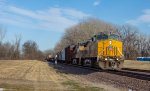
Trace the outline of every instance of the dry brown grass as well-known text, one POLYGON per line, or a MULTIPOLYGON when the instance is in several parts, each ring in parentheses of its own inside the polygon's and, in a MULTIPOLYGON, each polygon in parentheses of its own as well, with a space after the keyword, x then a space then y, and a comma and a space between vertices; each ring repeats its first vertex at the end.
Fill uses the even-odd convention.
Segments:
POLYGON ((91 91, 89 90, 100 91, 104 91, 100 85, 100 87, 95 85, 86 84, 82 83, 84 82, 78 81, 78 78, 74 78, 73 75, 67 75, 63 73, 58 73, 54 68, 50 66, 45 62, 38 61, 34 60, 2 60, 4 61, 0 61, 0 88, 5 88, 6 90, 21 91, 52 91, 56 90, 54 91, 74 90, 91 91))
POLYGON ((150 70, 150 62, 146 61, 141 61, 129 60, 125 60, 124 64, 124 68, 138 69, 145 70, 150 70))
MULTIPOLYGON (((59 75, 57 74, 55 70, 52 69, 54 68, 49 67, 48 64, 40 61, 38 61, 34 60, 36 61, 31 60, 33 61, 28 60, 30 61, 24 60, 25 61, 20 60, 22 61, 6 60, 8 61, 0 61, 0 78, 1 82, 14 83, 17 85, 21 83, 23 84, 27 84, 28 85, 32 83, 34 89, 54 89, 61 90, 59 89, 63 90, 66 89, 66 88, 62 86, 61 81, 65 81, 65 78, 63 78, 59 75), (27 82, 25 83, 22 82, 27 82)), ((10 84, 8 85, 13 85, 11 84, 10 84)))

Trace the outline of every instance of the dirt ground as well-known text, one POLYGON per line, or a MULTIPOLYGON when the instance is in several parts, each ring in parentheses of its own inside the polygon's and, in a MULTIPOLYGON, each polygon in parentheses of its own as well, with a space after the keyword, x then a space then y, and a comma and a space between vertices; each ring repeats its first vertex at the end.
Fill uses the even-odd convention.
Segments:
POLYGON ((0 91, 4 91, 2 90, 9 91, 7 90, 14 91, 67 91, 73 90, 84 91, 114 91, 118 90, 114 88, 106 85, 102 85, 86 82, 82 82, 72 75, 62 73, 58 73, 53 67, 49 66, 49 64, 48 63, 34 60, 10 60, 4 61, 0 61, 0 91))
POLYGON ((125 60, 124 63, 124 68, 138 69, 145 70, 150 70, 150 61, 143 61, 129 60, 125 60))

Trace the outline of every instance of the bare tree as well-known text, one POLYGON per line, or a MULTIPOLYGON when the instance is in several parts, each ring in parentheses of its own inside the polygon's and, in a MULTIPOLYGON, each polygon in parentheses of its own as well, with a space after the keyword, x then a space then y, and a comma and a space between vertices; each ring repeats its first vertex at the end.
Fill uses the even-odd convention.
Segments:
POLYGON ((4 39, 6 34, 6 30, 1 27, 0 28, 0 44, 2 44, 3 39, 4 39))
POLYGON ((105 22, 104 21, 93 18, 88 18, 90 19, 83 20, 78 24, 67 29, 66 30, 66 31, 60 42, 57 44, 54 50, 58 52, 59 51, 63 49, 65 47, 72 44, 76 44, 82 41, 86 40, 90 38, 96 34, 100 32, 116 32, 116 26, 115 28, 112 24, 105 22))
POLYGON ((24 59, 37 60, 43 60, 44 59, 44 55, 43 52, 38 49, 38 46, 36 42, 34 41, 29 40, 27 41, 23 44, 22 52, 23 50, 23 57, 24 59))
POLYGON ((14 59, 12 60, 16 59, 15 60, 21 59, 21 56, 25 59, 37 59, 41 60, 44 59, 44 55, 43 52, 38 49, 38 46, 35 41, 28 41, 24 43, 22 48, 24 49, 21 51, 20 47, 21 41, 21 37, 22 39, 21 35, 15 35, 15 41, 11 42, 13 43, 9 42, 3 42, 4 39, 6 34, 6 30, 4 30, 1 26, 0 28, 0 59, 7 59, 9 60, 14 59), (23 55, 21 55, 21 53, 22 51, 23 53, 23 55))
POLYGON ((5 54, 3 53, 5 52, 4 47, 2 42, 6 34, 6 32, 1 26, 0 29, 0 59, 2 59, 5 54))
POLYGON ((148 57, 150 57, 150 37, 148 37, 147 42, 147 49, 148 57))
POLYGON ((23 55, 24 59, 32 59, 30 60, 35 59, 36 59, 36 52, 38 51, 38 47, 35 41, 34 41, 28 40, 30 41, 26 41, 23 45, 23 55))
POLYGON ((15 38, 14 48, 13 59, 20 59, 20 45, 21 39, 21 35, 16 35, 15 38))
POLYGON ((124 54, 126 59, 132 59, 137 58, 135 57, 139 54, 137 48, 138 50, 138 39, 139 33, 137 28, 130 25, 123 25, 121 26, 120 26, 119 30, 122 37, 123 44, 124 54))
POLYGON ((149 49, 149 41, 148 37, 144 34, 139 33, 139 31, 136 27, 129 25, 122 25, 124 26, 119 26, 119 27, 118 29, 122 37, 123 44, 124 46, 123 45, 125 57, 127 59, 135 59, 137 57, 145 57, 150 56, 148 49, 149 49))

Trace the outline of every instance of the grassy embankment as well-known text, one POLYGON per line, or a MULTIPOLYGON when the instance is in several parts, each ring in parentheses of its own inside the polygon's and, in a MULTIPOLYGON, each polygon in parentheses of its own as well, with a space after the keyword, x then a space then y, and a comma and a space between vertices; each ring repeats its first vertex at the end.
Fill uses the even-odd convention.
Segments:
POLYGON ((138 69, 145 70, 150 70, 150 60, 149 62, 147 61, 143 61, 129 60, 125 60, 124 64, 124 68, 138 69))

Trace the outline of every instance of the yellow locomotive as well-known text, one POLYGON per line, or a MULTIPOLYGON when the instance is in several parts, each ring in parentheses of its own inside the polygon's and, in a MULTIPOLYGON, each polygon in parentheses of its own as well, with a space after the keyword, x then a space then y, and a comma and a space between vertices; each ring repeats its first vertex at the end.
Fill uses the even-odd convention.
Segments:
MULTIPOLYGON (((123 47, 122 42, 120 36, 119 36, 116 34, 106 34, 102 32, 94 36, 90 39, 87 40, 79 43, 75 45, 71 45, 65 48, 63 54, 60 55, 65 55, 63 62, 79 65, 95 67, 98 67, 102 69, 121 69, 124 61, 123 51, 122 53, 123 47)), ((58 60, 61 60, 61 56, 60 59, 58 60)))
POLYGON ((98 49, 97 47, 98 51, 98 55, 97 57, 99 61, 99 63, 98 63, 100 68, 105 69, 121 69, 123 65, 124 60, 124 56, 122 50, 123 50, 122 47, 123 47, 122 42, 119 37, 119 36, 114 34, 110 34, 107 38, 108 39, 103 39, 99 41, 98 42, 98 49))

